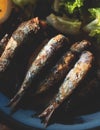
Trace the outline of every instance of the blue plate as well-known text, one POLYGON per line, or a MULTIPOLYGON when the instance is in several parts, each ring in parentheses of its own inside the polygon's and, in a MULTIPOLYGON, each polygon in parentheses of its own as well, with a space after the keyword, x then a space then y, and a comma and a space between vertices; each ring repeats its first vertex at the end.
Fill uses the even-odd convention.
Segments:
MULTIPOLYGON (((13 125, 15 123, 16 125, 16 123, 20 125, 21 127, 25 128, 25 127, 29 129, 36 130, 38 129, 41 130, 45 129, 39 118, 33 118, 32 115, 36 113, 34 112, 36 111, 26 110, 21 109, 16 112, 12 115, 10 115, 10 110, 11 112, 10 108, 6 107, 6 106, 9 101, 8 97, 6 96, 2 93, 0 93, 0 113, 4 119, 8 120, 10 124, 12 121, 13 125)), ((51 125, 46 128, 46 130, 78 130, 93 129, 100 128, 100 112, 96 112, 96 113, 86 115, 75 117, 75 120, 81 119, 82 121, 82 123, 77 123, 77 122, 71 125, 67 125, 59 124, 56 123, 51 125)))

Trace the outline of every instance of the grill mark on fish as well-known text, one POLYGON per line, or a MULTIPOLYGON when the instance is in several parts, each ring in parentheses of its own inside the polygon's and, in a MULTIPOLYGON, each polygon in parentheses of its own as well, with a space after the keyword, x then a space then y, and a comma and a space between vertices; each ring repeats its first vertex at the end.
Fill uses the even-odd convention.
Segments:
POLYGON ((24 41, 30 33, 36 34, 40 29, 40 27, 41 29, 39 20, 37 17, 32 19, 28 21, 23 22, 20 26, 19 24, 19 26, 16 30, 14 33, 13 31, 13 33, 7 44, 7 45, 3 53, 0 58, 0 73, 5 71, 7 67, 10 63, 12 58, 13 58, 18 47, 22 45, 24 42, 24 41))
POLYGON ((26 89, 30 88, 30 86, 32 82, 32 81, 38 74, 42 69, 42 68, 48 64, 50 63, 48 62, 52 59, 50 58, 53 58, 54 54, 56 54, 58 50, 60 50, 63 46, 64 48, 65 44, 69 44, 68 39, 64 36, 60 34, 56 36, 51 39, 41 50, 34 61, 32 63, 29 69, 23 82, 19 91, 18 92, 10 102, 8 106, 11 106, 13 110, 14 107, 15 109, 15 107, 22 98, 25 92, 27 92, 26 89))
POLYGON ((36 92, 34 93, 36 94, 40 94, 45 92, 50 88, 54 86, 62 80, 64 79, 62 78, 64 78, 71 67, 71 64, 77 56, 76 55, 80 53, 91 45, 89 41, 85 40, 82 40, 84 41, 74 43, 71 47, 69 51, 65 53, 63 57, 57 62, 56 67, 55 65, 49 74, 40 85, 36 92))
POLYGON ((53 114, 56 110, 62 103, 63 101, 69 97, 82 80, 83 80, 87 73, 90 69, 92 67, 93 57, 92 53, 88 51, 84 51, 86 52, 83 52, 81 56, 74 66, 69 72, 65 78, 63 83, 61 85, 58 92, 54 98, 51 102, 50 105, 37 117, 43 118, 43 119, 45 126, 47 126, 53 114))

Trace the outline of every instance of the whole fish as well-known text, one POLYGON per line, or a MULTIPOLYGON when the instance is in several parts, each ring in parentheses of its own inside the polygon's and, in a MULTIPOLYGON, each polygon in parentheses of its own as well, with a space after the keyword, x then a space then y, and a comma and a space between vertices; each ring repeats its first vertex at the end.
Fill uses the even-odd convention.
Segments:
POLYGON ((35 93, 35 94, 39 94, 43 93, 49 89, 50 87, 54 86, 62 80, 64 79, 62 78, 64 78, 71 67, 72 62, 76 59, 77 56, 76 55, 80 53, 91 45, 89 41, 85 40, 80 41, 82 42, 77 42, 72 45, 69 51, 65 53, 53 68, 50 73, 44 80, 40 85, 35 93))
POLYGON ((44 118, 43 119, 45 126, 47 126, 53 114, 56 110, 62 103, 63 101, 69 97, 78 86, 81 81, 83 80, 87 73, 90 69, 92 66, 93 58, 93 54, 91 52, 87 51, 86 51, 84 52, 83 52, 81 56, 74 66, 69 72, 65 78, 63 83, 61 85, 58 92, 54 98, 51 102, 49 106, 39 115, 40 118, 44 118))
POLYGON ((67 38, 64 36, 60 34, 56 36, 51 39, 41 50, 35 59, 32 63, 29 69, 26 74, 25 78, 20 88, 20 89, 14 97, 10 102, 9 105, 13 107, 11 108, 14 108, 22 98, 25 92, 27 92, 27 89, 31 87, 30 86, 32 82, 34 79, 45 66, 50 63, 52 57, 53 58, 55 54, 56 56, 57 51, 59 50, 66 45, 68 46, 69 42, 67 38))
POLYGON ((0 45, 0 56, 2 54, 7 44, 9 39, 9 35, 7 34, 6 33, 2 39, 1 38, 0 45))
POLYGON ((0 73, 4 72, 5 71, 7 67, 10 63, 15 54, 17 49, 24 43, 24 41, 30 33, 36 34, 40 29, 40 25, 41 23, 37 17, 32 19, 31 20, 23 22, 16 30, 14 33, 13 31, 13 33, 7 44, 7 47, 6 45, 5 49, 0 58, 0 73))

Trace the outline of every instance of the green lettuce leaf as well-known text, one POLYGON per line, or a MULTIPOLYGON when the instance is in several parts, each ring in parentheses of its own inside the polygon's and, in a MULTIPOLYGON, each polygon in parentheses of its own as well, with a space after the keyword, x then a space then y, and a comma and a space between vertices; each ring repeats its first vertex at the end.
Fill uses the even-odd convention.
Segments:
POLYGON ((85 26, 84 29, 85 31, 89 33, 89 36, 94 37, 96 37, 98 43, 99 41, 100 43, 100 8, 92 8, 87 10, 89 11, 91 15, 92 21, 85 26))

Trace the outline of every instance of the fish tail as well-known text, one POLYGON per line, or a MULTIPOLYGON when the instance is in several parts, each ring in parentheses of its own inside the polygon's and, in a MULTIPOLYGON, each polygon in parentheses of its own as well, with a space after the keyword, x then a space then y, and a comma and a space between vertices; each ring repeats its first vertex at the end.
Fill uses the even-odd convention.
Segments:
POLYGON ((20 91, 22 92, 18 92, 10 101, 7 106, 7 107, 11 107, 13 111, 15 108, 16 108, 22 98, 24 94, 24 91, 20 91))
POLYGON ((54 112, 57 107, 58 106, 54 104, 50 104, 40 115, 37 116, 42 119, 42 123, 44 123, 44 126, 47 127, 52 117, 54 112))

